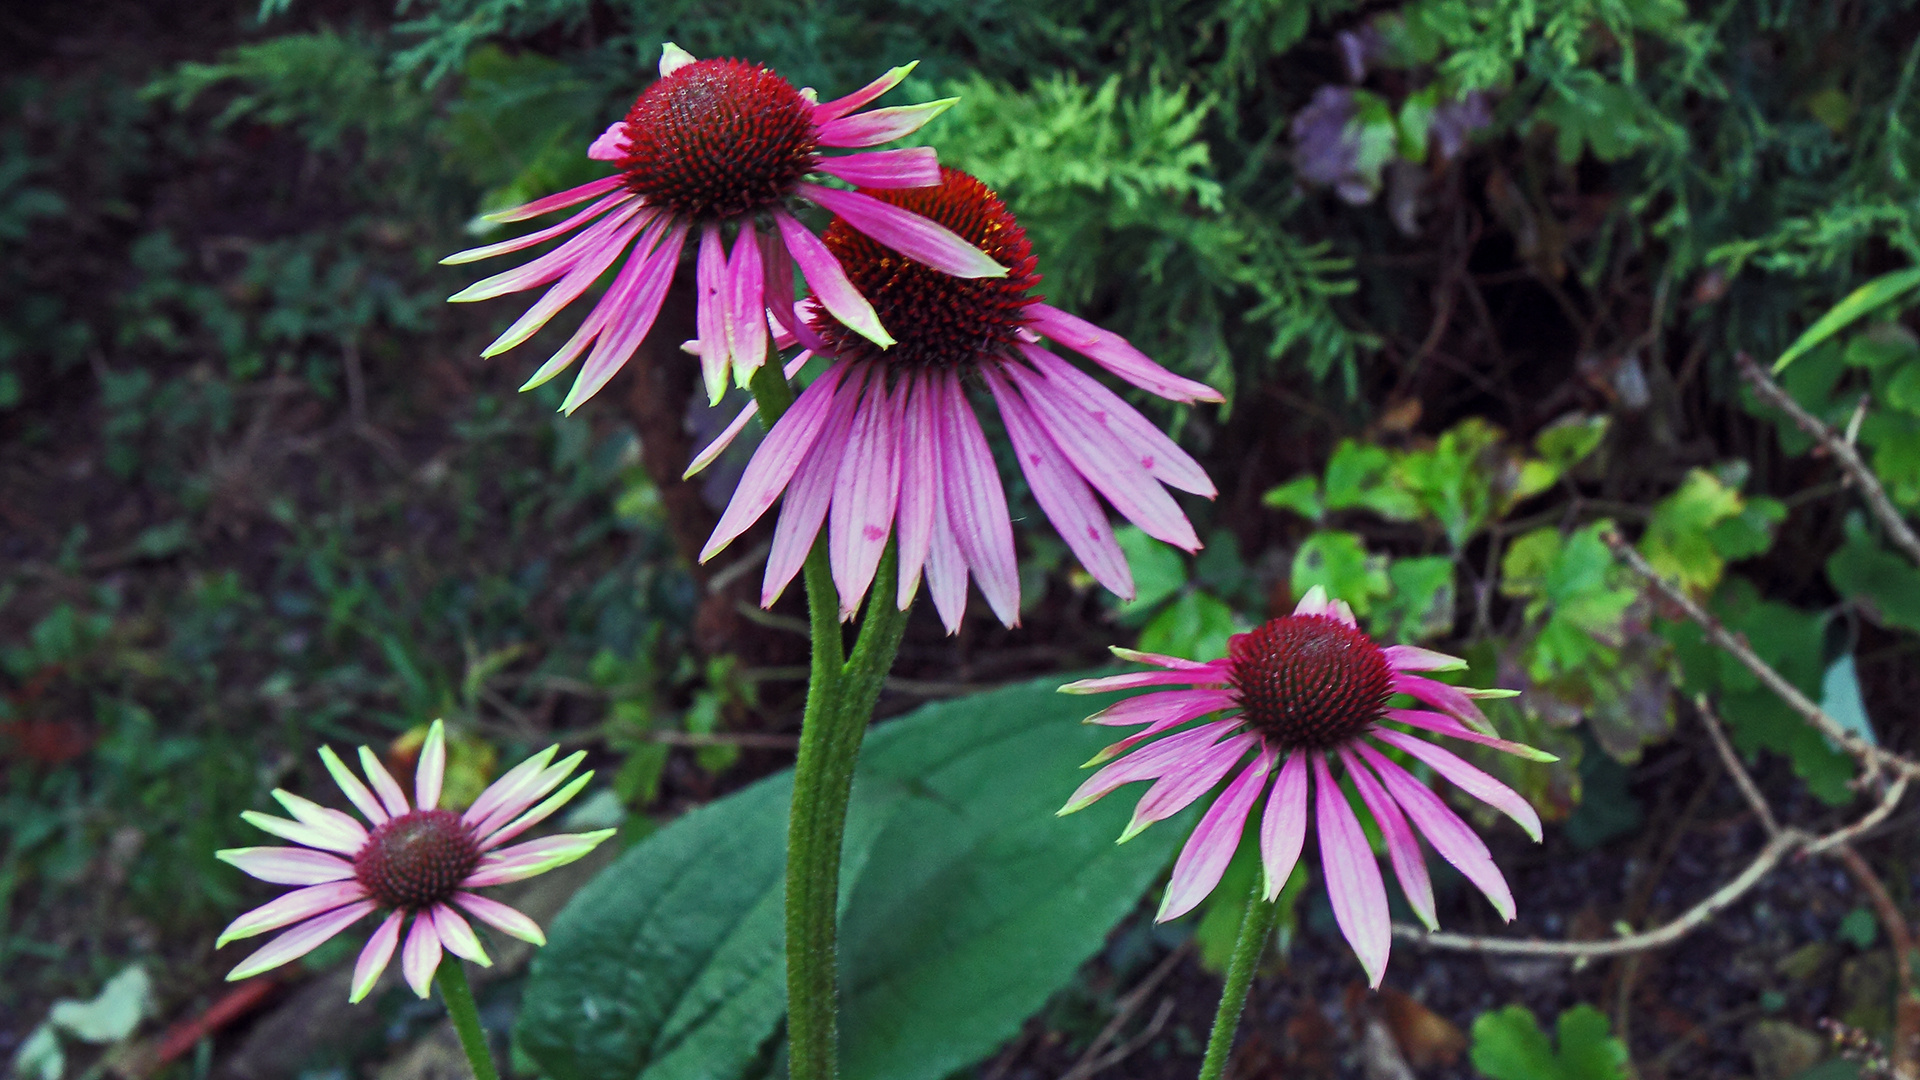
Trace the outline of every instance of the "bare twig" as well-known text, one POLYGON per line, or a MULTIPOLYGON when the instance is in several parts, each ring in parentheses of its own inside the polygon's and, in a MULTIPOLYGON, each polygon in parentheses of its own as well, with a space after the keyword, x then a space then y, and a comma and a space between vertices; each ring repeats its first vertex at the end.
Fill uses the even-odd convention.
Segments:
POLYGON ((1771 809, 1731 745, 1705 695, 1695 696, 1695 707, 1724 765, 1742 794, 1770 836, 1780 833, 1781 827, 1771 809))
POLYGON ((1175 970, 1191 948, 1190 941, 1172 951, 1138 984, 1117 1001, 1114 1015, 1061 1080, 1087 1080, 1123 1060, 1159 1034, 1172 1012, 1172 998, 1165 999, 1142 1031, 1111 1050, 1107 1049, 1127 1022, 1149 998, 1157 987, 1175 970))
POLYGON ((1849 844, 1876 828, 1888 818, 1897 807, 1904 795, 1909 779, 1903 774, 1896 777, 1883 793, 1881 801, 1874 809, 1852 824, 1821 837, 1809 841, 1806 846, 1806 854, 1822 854, 1830 849, 1849 844))
POLYGON ((1736 354, 1736 365, 1742 375, 1764 401, 1782 410, 1804 431, 1815 438, 1833 458, 1850 480, 1859 487, 1875 517, 1886 530, 1891 540, 1916 564, 1920 564, 1920 539, 1894 505, 1876 475, 1860 456, 1849 437, 1843 436, 1806 409, 1773 380, 1751 356, 1743 352, 1736 354))

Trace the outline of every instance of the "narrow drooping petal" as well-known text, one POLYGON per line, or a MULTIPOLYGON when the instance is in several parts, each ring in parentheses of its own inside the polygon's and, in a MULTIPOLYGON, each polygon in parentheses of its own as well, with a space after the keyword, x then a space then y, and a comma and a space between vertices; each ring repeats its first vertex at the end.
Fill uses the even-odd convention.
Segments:
POLYGON ((1140 780, 1157 779, 1172 769, 1181 768, 1184 761, 1209 748, 1239 727, 1238 720, 1228 718, 1174 734, 1103 767, 1095 773, 1077 789, 1058 813, 1062 815, 1075 812, 1126 784, 1140 780))
POLYGON ((586 751, 577 751, 562 760, 544 768, 524 782, 483 820, 473 826, 474 835, 486 839, 491 839, 496 830, 521 814, 565 780, 586 757, 586 751))
POLYGON ((702 226, 696 262, 696 328, 701 347, 701 368, 710 403, 716 405, 727 389, 732 350, 728 324, 732 306, 728 286, 727 259, 718 223, 710 222, 702 226))
MULTIPOLYGON (((539 331, 564 307, 575 300, 596 282, 626 248, 633 244, 636 258, 642 258, 656 243, 664 224, 663 217, 636 217, 624 225, 599 247, 586 254, 513 324, 482 351, 482 358, 490 358, 522 343, 539 331), (638 244, 634 246, 635 237, 641 237, 638 244)), ((529 380, 529 385, 539 385, 560 369, 550 361, 529 380)), ((604 325, 608 315, 594 322, 595 327, 604 325)))
POLYGON ((357 1003, 365 999, 374 987, 385 970, 397 945, 399 933, 405 918, 404 913, 396 910, 390 913, 374 931, 356 959, 350 990, 349 1003, 357 1003))
POLYGON ((907 611, 915 595, 931 549, 940 481, 936 466, 937 456, 932 442, 934 425, 928 390, 923 374, 915 373, 908 377, 902 420, 903 427, 900 451, 899 505, 896 529, 898 553, 897 609, 907 611))
POLYGON ((1196 689, 1181 691, 1162 691, 1139 695, 1121 700, 1087 717, 1083 722, 1108 726, 1126 726, 1156 723, 1161 716, 1194 708, 1199 710, 1192 715, 1202 715, 1206 712, 1233 707, 1238 701, 1231 692, 1217 689, 1196 689))
POLYGON ((283 933, 241 962, 226 977, 229 982, 251 977, 299 958, 338 934, 374 908, 371 900, 357 902, 315 917, 283 933))
POLYGON ((1469 726, 1486 734, 1493 734, 1492 728, 1485 715, 1468 695, 1459 689, 1422 676, 1401 673, 1396 674, 1392 682, 1394 692, 1403 693, 1460 719, 1469 726))
POLYGON ((700 562, 708 561, 754 523, 773 505, 818 437, 835 402, 835 392, 846 371, 835 366, 816 379, 773 426, 744 471, 727 508, 701 553, 700 562))
POLYGON ((513 882, 534 876, 583 857, 616 830, 609 829, 583 834, 570 834, 548 837, 492 852, 483 857, 478 869, 461 884, 467 890, 513 882))
POLYGON ((892 249, 933 268, 960 278, 983 278, 1004 277, 1008 270, 958 234, 921 216, 868 195, 804 183, 799 186, 805 197, 838 215, 866 235, 892 249))
POLYGON ((1309 751, 1297 750, 1288 754, 1277 779, 1262 820, 1259 841, 1263 872, 1263 896, 1269 901, 1276 899, 1287 884, 1303 850, 1308 816, 1309 773, 1307 761, 1309 751))
POLYGON ((1097 581, 1125 601, 1135 597, 1134 583, 1127 562, 1105 513, 1086 483, 1054 444, 1044 427, 1034 420, 1016 389, 992 368, 986 368, 987 383, 1000 410, 1016 455, 1036 500, 1081 564, 1097 581))
POLYGON ((1342 747, 1341 757, 1358 792, 1379 827, 1403 895, 1418 918, 1430 929, 1439 929, 1431 883, 1419 842, 1398 806, 1367 768, 1358 761, 1351 750, 1342 747))
POLYGON ((352 864, 334 855, 312 849, 280 847, 252 847, 216 851, 215 856, 255 878, 275 884, 312 885, 349 879, 355 875, 352 864))
POLYGON ((345 880, 310 886, 283 895, 270 902, 244 914, 227 926, 216 941, 216 949, 228 943, 285 927, 313 916, 364 899, 366 895, 366 889, 357 881, 345 880))
POLYGON ((817 104, 813 111, 813 119, 816 124, 824 124, 861 108, 877 99, 905 79, 917 66, 918 60, 891 69, 859 90, 830 101, 817 104))
POLYGON ((1154 921, 1164 922, 1190 912, 1215 888, 1236 850, 1253 806, 1265 789, 1272 762, 1273 753, 1262 751, 1236 778, 1205 813, 1176 860, 1167 890, 1154 921))
POLYGON ((450 297, 449 302, 476 302, 534 288, 561 278, 584 260, 604 255, 608 264, 619 255, 620 248, 611 242, 626 223, 645 208, 639 202, 627 202, 559 247, 523 265, 476 282, 450 297))
POLYGON ((457 265, 523 250, 565 234, 633 196, 623 192, 617 192, 604 198, 555 225, 508 240, 455 253, 439 260, 442 265, 457 265))
POLYGON ((543 933, 532 919, 512 907, 473 893, 463 891, 454 893, 453 901, 470 915, 505 933, 538 946, 543 946, 547 943, 543 933))
POLYGON ((1404 671, 1463 670, 1468 666, 1466 661, 1457 657, 1417 646, 1403 645, 1387 646, 1384 651, 1389 664, 1397 670, 1404 671))
POLYGON ((1479 888, 1505 920, 1511 920, 1516 912, 1511 892, 1483 840, 1435 794, 1399 765, 1362 742, 1355 749, 1377 775, 1417 828, 1439 854, 1479 888))
POLYGON ((620 311, 589 355, 561 407, 569 415, 607 383, 632 356, 653 326, 663 303, 687 235, 687 226, 680 222, 669 229, 658 250, 650 255, 640 278, 629 297, 623 297, 620 311))
POLYGON ((402 789, 373 752, 365 745, 357 748, 363 773, 364 772, 388 813, 396 817, 408 813, 410 809, 402 789))
POLYGON ((930 596, 948 633, 957 633, 965 610, 968 578, 965 559, 954 536, 945 504, 945 486, 942 482, 934 489, 933 498, 935 515, 925 572, 930 596))
POLYGON ((1510 788, 1451 752, 1424 740, 1387 728, 1376 728, 1372 733, 1375 738, 1401 749, 1429 766, 1467 793, 1507 815, 1517 823, 1536 841, 1541 839, 1541 824, 1537 814, 1525 800, 1510 788))
POLYGON ((730 305, 727 320, 732 346, 732 358, 736 383, 745 388, 754 372, 765 362, 768 342, 764 268, 760 244, 751 218, 741 221, 728 267, 728 296, 730 305))
POLYGON ((1087 413, 1133 452, 1146 472, 1164 484, 1210 499, 1218 493, 1213 483, 1197 462, 1136 410, 1088 375, 1048 350, 1027 346, 1020 351, 1044 373, 1049 383, 1075 399, 1087 413))
MULTIPOLYGON (((721 455, 747 426, 748 422, 758 415, 758 402, 750 400, 723 432, 695 457, 683 473, 682 479, 688 479, 702 471, 721 455)), ((786 378, 792 379, 813 356, 810 352, 802 351, 787 362, 783 372, 786 378)))
POLYGON ((761 245, 766 277, 765 303, 777 326, 784 332, 791 335, 809 352, 820 353, 825 351, 823 341, 796 309, 795 288, 795 264, 782 235, 777 230, 762 238, 761 245))
POLYGON ((1187 403, 1202 401, 1221 402, 1225 398, 1211 387, 1173 374, 1117 335, 1044 303, 1034 303, 1027 307, 1027 316, 1033 329, 1041 335, 1065 345, 1086 356, 1120 378, 1162 397, 1187 403))
POLYGON ((934 380, 935 441, 941 447, 944 504, 951 532, 990 607, 1005 626, 1017 626, 1019 605, 1018 573, 1009 514, 990 448, 954 373, 942 372, 934 380))
POLYGON ((520 799, 523 788, 535 782, 557 753, 558 746, 541 751, 502 775, 487 787, 462 816, 462 822, 471 828, 485 820, 503 805, 520 799))
POLYGON ((1390 709, 1384 711, 1384 718, 1411 726, 1483 745, 1533 761, 1550 762, 1559 760, 1557 756, 1523 744, 1486 735, 1470 729, 1456 719, 1448 715, 1424 710, 1390 709))
POLYGON ((419 809, 428 810, 437 808, 442 790, 446 764, 446 747, 443 721, 435 720, 430 727, 420 752, 415 774, 416 805, 419 809))
MULTIPOLYGON (((770 606, 799 572, 831 508, 838 463, 844 453, 846 442, 863 389, 864 369, 851 372, 838 387, 820 435, 807 450, 784 494, 763 580, 762 606, 770 606)), ((829 372, 836 380, 839 372, 829 372)))
POLYGON ((896 140, 912 133, 957 103, 957 97, 915 105, 884 108, 834 119, 819 126, 816 137, 821 146, 848 149, 861 149, 896 140))
POLYGON ((935 151, 929 146, 882 151, 873 151, 837 157, 822 158, 816 166, 818 171, 834 176, 860 187, 876 189, 912 188, 929 186, 940 183, 940 171, 935 151))
POLYGON ((894 420, 904 383, 890 393, 883 378, 872 379, 839 463, 829 518, 829 555, 842 621, 850 621, 858 611, 891 534, 899 497, 899 449, 894 420))
POLYGON ((510 223, 533 218, 589 200, 620 188, 623 182, 621 177, 616 175, 597 180, 512 208, 482 215, 483 220, 499 223, 510 223))
POLYGON ((1312 754, 1316 807, 1315 815, 1328 895, 1338 924, 1368 974, 1370 986, 1377 989, 1383 977, 1391 942, 1389 908, 1383 880, 1362 828, 1342 792, 1332 778, 1322 755, 1312 754))
POLYGON ((442 958, 442 944, 431 919, 424 911, 414 917, 402 949, 401 969, 404 979, 421 1000, 429 996, 432 979, 442 958))
POLYGON ((1117 842, 1125 842, 1153 823, 1170 817, 1184 809, 1217 784, 1245 757, 1246 751, 1256 743, 1255 736, 1242 732, 1190 756, 1178 771, 1170 771, 1159 777, 1137 804, 1133 815, 1117 842))
POLYGON ((1212 692, 1202 691, 1193 699, 1179 706, 1167 709, 1143 729, 1103 749, 1090 760, 1087 765, 1098 764, 1124 753, 1138 744, 1224 707, 1215 700, 1212 692))
POLYGON ((493 964, 470 925, 446 903, 433 905, 429 912, 422 914, 421 918, 431 917, 434 930, 444 948, 456 956, 488 968, 493 964))
POLYGON ((241 814, 243 820, 266 832, 308 847, 345 854, 350 854, 357 850, 364 839, 364 832, 359 839, 344 830, 328 826, 319 827, 275 817, 255 811, 246 811, 241 814))
POLYGON ((1140 466, 1140 460, 1110 431, 1099 423, 1078 403, 1046 385, 1039 375, 1014 364, 1004 369, 1023 392, 1038 418, 1056 435, 1054 442, 1078 472, 1122 514, 1151 536, 1192 553, 1202 546, 1186 517, 1158 481, 1140 466))
POLYGON ((1099 677, 1075 681, 1059 688, 1060 692, 1072 694, 1090 694, 1121 691, 1151 686, 1193 684, 1196 680, 1191 672, 1161 670, 1145 672, 1130 672, 1120 675, 1099 677))
POLYGON ((350 838, 357 842, 364 842, 368 832, 358 821, 346 813, 320 805, 293 793, 280 789, 275 789, 270 793, 290 813, 298 820, 305 824, 330 831, 344 838, 350 838))
POLYGON ((481 851, 489 850, 520 835, 533 826, 544 820, 574 798, 592 779, 594 772, 590 770, 568 783, 559 791, 533 807, 482 841, 479 846, 481 851))
POLYGON ((871 304, 848 280, 838 261, 819 239, 785 211, 776 210, 773 215, 786 248, 812 291, 814 298, 842 324, 884 348, 894 345, 895 340, 881 324, 871 304))
POLYGON ((319 754, 329 774, 354 806, 376 826, 386 823, 390 816, 368 788, 351 771, 330 747, 322 745, 319 754))

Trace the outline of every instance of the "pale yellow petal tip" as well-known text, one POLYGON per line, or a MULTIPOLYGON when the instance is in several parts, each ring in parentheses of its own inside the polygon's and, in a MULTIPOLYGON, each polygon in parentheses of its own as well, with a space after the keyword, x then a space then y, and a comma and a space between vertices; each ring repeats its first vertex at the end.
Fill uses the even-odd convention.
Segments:
POLYGON ((1124 844, 1138 836, 1153 823, 1147 822, 1130 821, 1128 825, 1116 841, 1116 845, 1124 844))
POLYGON ((349 1004, 358 1004, 364 1000, 373 988, 374 982, 371 981, 365 985, 353 987, 349 997, 349 1004))

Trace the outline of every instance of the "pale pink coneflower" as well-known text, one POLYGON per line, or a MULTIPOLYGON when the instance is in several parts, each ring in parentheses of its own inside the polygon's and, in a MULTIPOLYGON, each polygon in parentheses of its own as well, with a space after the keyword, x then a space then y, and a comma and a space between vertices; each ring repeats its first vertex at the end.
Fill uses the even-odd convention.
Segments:
MULTIPOLYGON (((709 560, 766 513, 785 492, 763 582, 762 604, 770 605, 793 579, 824 523, 842 618, 852 618, 872 582, 889 537, 899 537, 897 606, 907 609, 924 574, 936 609, 950 633, 961 623, 970 571, 995 614, 1010 627, 1018 621, 1019 585, 1011 523, 1001 478, 967 392, 982 387, 995 402, 1037 503, 1092 578, 1122 597, 1134 596, 1132 575, 1096 492, 1147 534, 1191 552, 1202 545, 1166 486, 1211 498, 1216 489, 1196 462, 1121 397, 1041 342, 1049 340, 1076 351, 1119 378, 1164 398, 1187 403, 1224 400, 1216 390, 1168 371, 1118 336, 1040 301, 1031 243, 996 194, 971 175, 945 168, 940 186, 872 193, 872 197, 933 220, 957 233, 1010 273, 998 279, 960 279, 917 264, 843 216, 828 226, 825 243, 900 340, 883 352, 823 304, 802 304, 810 317, 795 329, 800 341, 831 360, 758 446, 701 557, 709 560)), ((753 414, 752 405, 690 466, 689 475, 714 459, 753 414)))
POLYGON ((1557 760, 1553 755, 1496 737, 1474 699, 1510 696, 1510 691, 1457 688, 1416 673, 1465 668, 1465 661, 1417 646, 1380 646, 1359 628, 1348 605, 1315 586, 1288 615, 1230 639, 1229 656, 1206 663, 1115 648, 1117 655, 1163 669, 1085 680, 1061 688, 1068 693, 1098 693, 1152 686, 1185 685, 1125 699, 1088 718, 1094 724, 1147 727, 1100 752, 1088 765, 1109 762, 1076 790, 1060 814, 1074 813, 1131 781, 1153 780, 1120 840, 1184 809, 1237 771, 1199 822, 1176 861, 1157 919, 1163 922, 1191 911, 1218 883, 1264 796, 1258 841, 1267 899, 1277 898, 1302 853, 1309 816, 1315 820, 1326 889, 1338 924, 1377 989, 1387 964, 1391 932, 1384 880, 1357 815, 1328 767, 1329 754, 1338 759, 1381 833, 1403 895, 1423 924, 1437 929, 1433 895, 1419 836, 1484 893, 1504 920, 1514 918, 1514 898, 1483 841, 1438 795, 1381 750, 1397 750, 1518 823, 1538 842, 1540 819, 1524 798, 1478 768, 1415 732, 1447 736, 1539 761, 1557 760), (1394 707, 1396 693, 1414 699, 1422 708, 1394 707))
POLYGON ((302 887, 239 917, 223 931, 216 945, 292 926, 232 969, 228 980, 249 978, 303 956, 370 913, 387 912, 360 953, 353 974, 349 1000, 362 1001, 386 967, 406 930, 400 969, 411 988, 425 999, 444 950, 484 966, 492 964, 463 912, 502 932, 540 946, 546 943, 540 928, 527 915, 471 890, 522 880, 581 858, 616 830, 555 835, 503 848, 499 846, 552 814, 581 791, 593 774, 583 774, 549 796, 578 766, 584 751, 553 764, 557 746, 546 749, 495 780, 463 814, 438 808, 446 762, 444 726, 435 720, 422 747, 416 768, 414 804, 369 748, 358 750, 367 784, 354 775, 328 746, 319 751, 325 766, 348 799, 374 827, 370 830, 350 815, 276 788, 273 794, 294 820, 248 811, 241 816, 252 825, 302 846, 226 849, 215 854, 256 879, 302 887))
POLYGON ((485 279, 450 297, 454 301, 477 301, 554 283, 551 289, 482 353, 489 358, 527 340, 631 249, 632 253, 578 330, 521 388, 528 390, 553 378, 592 346, 562 408, 570 413, 600 389, 629 359, 652 328, 687 241, 697 233, 696 316, 706 388, 717 402, 731 372, 743 387, 766 355, 769 310, 783 327, 792 324, 795 265, 819 303, 845 325, 883 349, 895 341, 823 243, 788 210, 792 200, 812 202, 916 260, 958 277, 996 277, 1007 272, 949 230, 871 195, 825 186, 815 180, 829 176, 872 189, 912 188, 940 181, 935 151, 920 147, 826 156, 821 148, 870 148, 910 134, 953 104, 953 100, 859 111, 903 80, 914 65, 895 68, 859 91, 823 104, 763 66, 734 59, 698 60, 669 42, 659 63, 660 78, 639 95, 625 119, 610 126, 589 148, 588 157, 617 165, 619 173, 485 218, 515 223, 593 200, 564 221, 526 235, 450 255, 443 263, 464 263, 522 250, 582 229, 564 244, 520 267, 485 279), (734 231, 730 254, 723 225, 734 231))

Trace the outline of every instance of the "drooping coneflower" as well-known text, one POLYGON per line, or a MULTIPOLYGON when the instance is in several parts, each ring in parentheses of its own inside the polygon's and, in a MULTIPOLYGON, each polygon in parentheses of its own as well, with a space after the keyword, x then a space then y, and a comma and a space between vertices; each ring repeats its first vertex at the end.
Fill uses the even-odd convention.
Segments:
MULTIPOLYGON (((960 279, 904 258, 885 241, 841 216, 825 232, 826 245, 900 340, 883 351, 821 301, 797 330, 801 341, 833 361, 776 423, 756 451, 701 558, 709 559, 760 518, 785 493, 763 583, 763 604, 771 604, 794 577, 824 522, 843 618, 851 618, 869 587, 889 537, 899 540, 898 606, 908 607, 924 572, 935 606, 950 632, 959 626, 970 571, 1000 621, 1013 626, 1019 614, 1018 577, 1006 495, 967 391, 982 386, 996 403, 1037 502, 1092 577, 1122 597, 1133 596, 1132 576, 1096 493, 1153 537, 1190 551, 1202 545, 1165 486, 1212 498, 1216 490, 1198 464, 1117 394, 1040 342, 1049 339, 1082 354, 1115 376, 1164 398, 1184 402, 1223 400, 1211 387, 1174 375, 1116 335, 1042 302, 1032 291, 1039 279, 1027 236, 995 193, 969 174, 943 168, 940 186, 871 193, 871 197, 940 223, 1010 271, 996 279, 960 279)), ((743 425, 738 420, 693 466, 709 462, 743 425)))
POLYGON ((1437 927, 1433 896, 1420 843, 1421 836, 1487 896, 1504 920, 1514 917, 1513 896, 1480 837, 1437 795, 1381 749, 1397 749, 1519 823, 1537 841, 1541 822, 1525 799, 1481 770, 1414 732, 1443 735, 1536 760, 1557 760, 1544 752, 1496 737, 1474 700, 1510 692, 1455 688, 1415 673, 1466 667, 1460 659, 1415 646, 1382 647, 1358 628, 1349 606, 1314 587, 1288 615, 1231 639, 1227 658, 1202 662, 1116 649, 1118 655, 1163 669, 1085 680, 1061 688, 1068 693, 1096 693, 1152 686, 1185 685, 1123 700, 1088 718, 1094 724, 1147 727, 1097 754, 1089 765, 1110 761, 1076 791, 1060 813, 1076 812, 1131 781, 1152 780, 1121 840, 1177 813, 1227 780, 1177 858, 1157 919, 1166 921, 1190 911, 1215 888, 1263 797, 1259 844, 1267 899, 1277 897, 1302 853, 1309 817, 1316 822, 1322 868, 1335 919, 1377 988, 1388 960, 1391 933, 1384 882, 1362 826, 1327 763, 1336 756, 1379 828, 1405 898, 1426 926, 1437 927), (1395 694, 1404 694, 1427 708, 1393 707, 1395 694))
POLYGON ((578 766, 584 751, 553 764, 557 746, 546 749, 495 780, 463 814, 438 808, 446 761, 444 726, 435 720, 422 747, 415 774, 415 801, 410 807, 402 788, 368 748, 358 750, 367 783, 362 783, 328 746, 319 752, 332 778, 373 827, 371 831, 350 815, 276 788, 273 794, 294 820, 248 811, 241 816, 252 825, 302 846, 226 849, 215 855, 254 877, 277 884, 304 886, 237 918, 221 935, 216 945, 292 926, 239 964, 226 978, 245 979, 299 958, 372 912, 388 912, 357 958, 349 1000, 362 1001, 385 968, 406 929, 400 970, 414 991, 425 999, 444 950, 484 966, 491 963, 463 912, 504 933, 541 946, 546 942, 540 928, 523 913, 471 890, 522 880, 581 858, 616 830, 556 835, 504 848, 499 846, 548 817, 582 790, 593 774, 585 773, 549 796, 578 766))
POLYGON ((954 101, 858 111, 898 84, 915 65, 897 67, 857 92, 822 104, 763 66, 735 59, 698 60, 668 42, 659 65, 660 77, 590 146, 588 157, 617 165, 617 174, 486 217, 516 223, 594 199, 589 206, 557 224, 516 238, 450 255, 444 263, 464 263, 522 250, 582 229, 567 242, 529 263, 477 283, 450 298, 473 302, 554 283, 551 289, 482 353, 490 357, 525 341, 586 290, 629 249, 633 252, 577 332, 521 387, 528 390, 553 378, 593 346, 562 407, 569 413, 599 390, 631 357, 653 326, 687 240, 697 232, 696 313, 705 383, 717 402, 731 370, 742 385, 763 360, 768 339, 767 311, 783 326, 793 319, 793 273, 796 265, 818 302, 844 324, 883 349, 895 339, 822 242, 789 212, 790 200, 814 202, 912 258, 962 277, 994 277, 1006 271, 950 231, 870 195, 828 187, 808 178, 820 174, 872 189, 910 188, 939 182, 938 161, 929 147, 826 156, 823 148, 870 148, 911 134, 954 101), (730 254, 723 224, 735 229, 730 254))

